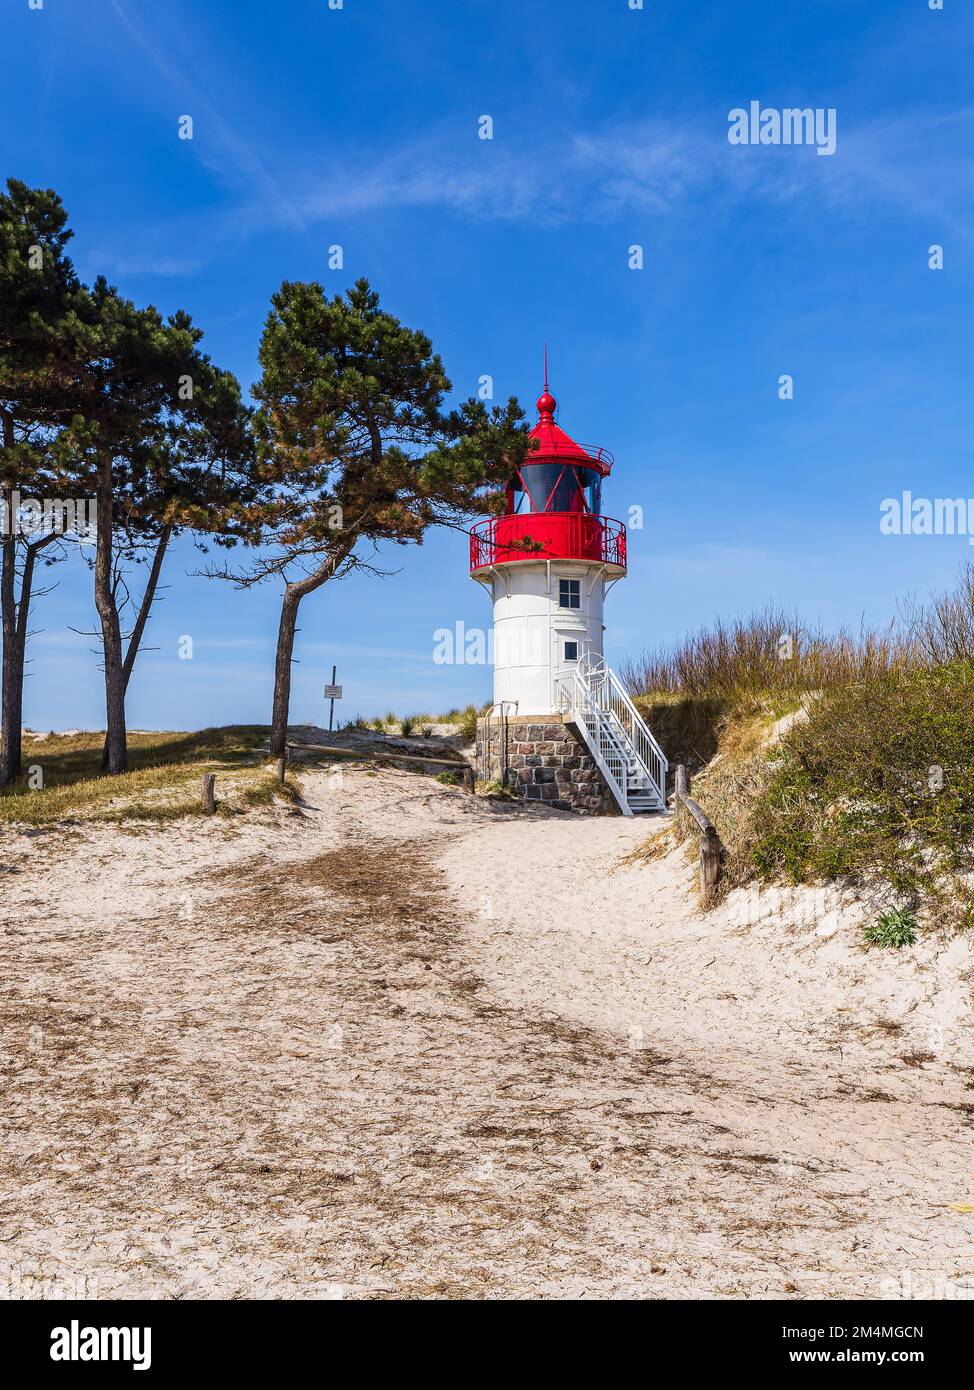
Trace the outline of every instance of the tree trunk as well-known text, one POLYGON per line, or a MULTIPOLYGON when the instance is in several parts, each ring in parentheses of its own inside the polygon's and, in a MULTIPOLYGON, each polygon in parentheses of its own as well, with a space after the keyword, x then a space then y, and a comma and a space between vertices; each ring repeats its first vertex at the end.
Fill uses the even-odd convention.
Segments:
POLYGON ((297 586, 288 584, 285 589, 280 619, 275 664, 275 673, 272 718, 270 738, 270 754, 272 758, 281 758, 285 753, 291 682, 291 668, 298 610, 302 595, 296 592, 297 586))
MULTIPOLYGON (((39 550, 57 538, 52 534, 39 541, 25 545, 19 600, 16 591, 16 569, 17 539, 12 535, 2 537, 2 559, 0 563, 0 620, 2 624, 2 673, 0 677, 0 787, 11 785, 22 772, 22 757, 23 688, 29 612, 36 556, 39 550)), ((14 524, 9 507, 11 490, 3 488, 11 534, 14 524)))
POLYGON ((281 613, 275 663, 275 678, 270 743, 270 757, 279 759, 285 755, 291 683, 291 670, 298 609, 302 598, 319 588, 330 579, 353 548, 354 541, 330 558, 306 579, 286 584, 281 613))
MULTIPOLYGON (((12 535, 2 538, 2 573, 0 577, 0 608, 2 612, 2 674, 0 678, 2 713, 0 732, 0 786, 9 786, 19 776, 21 769, 22 687, 23 673, 23 653, 19 650, 15 580, 16 543, 12 535)), ((9 491, 4 488, 4 494, 9 500, 9 491)))
MULTIPOLYGON (((137 617, 126 650, 123 665, 123 693, 127 693, 127 689, 154 598, 166 551, 172 535, 172 527, 165 527, 159 537, 137 617)), ((108 739, 106 734, 101 763, 101 771, 107 771, 109 762, 109 748, 108 739)))
POLYGON ((125 682, 120 623, 112 578, 113 536, 112 467, 110 457, 100 462, 97 492, 96 554, 94 576, 95 604, 101 624, 106 698, 107 746, 108 751, 107 770, 111 776, 127 772, 127 745, 125 715, 125 682))

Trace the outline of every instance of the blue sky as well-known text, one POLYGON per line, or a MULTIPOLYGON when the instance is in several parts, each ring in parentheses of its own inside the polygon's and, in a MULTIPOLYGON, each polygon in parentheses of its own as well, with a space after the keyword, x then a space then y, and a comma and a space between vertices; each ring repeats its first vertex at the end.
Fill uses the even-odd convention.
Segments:
MULTIPOLYGON (((282 279, 320 278, 334 292, 367 275, 390 310, 431 335, 461 398, 490 373, 498 400, 516 393, 533 418, 546 339, 562 426, 583 442, 603 444, 617 456, 604 507, 617 518, 642 505, 646 525, 631 535, 629 576, 607 600, 607 653, 612 663, 705 622, 777 601, 829 626, 890 619, 900 598, 947 585, 972 554, 966 537, 881 536, 879 502, 906 489, 927 497, 974 496, 971 444, 974 13, 960 0, 931 12, 927 0, 650 1, 634 12, 625 0, 440 0, 417 6, 394 0, 276 0, 43 0, 5 0, 0 25, 6 79, 0 172, 59 190, 76 232, 72 255, 85 279, 102 272, 135 300, 193 313, 213 357, 250 387, 268 298, 282 279), (808 146, 730 146, 727 113, 756 99, 766 107, 836 108, 837 153, 825 158, 808 146), (929 270, 927 247, 944 245, 945 270, 929 270), (343 246, 344 270, 327 270, 329 245, 343 246), (630 245, 644 246, 645 269, 628 269, 630 245), (778 399, 781 374, 794 376, 795 399, 778 399), (494 140, 478 139, 478 118, 493 116, 494 140), (194 119, 193 141, 176 136, 183 114, 194 119)), ((464 537, 443 533, 386 557, 397 576, 330 585, 303 604, 291 718, 321 720, 320 686, 336 661, 347 694, 343 714, 442 708, 488 697, 489 670, 432 663, 435 628, 489 623, 488 599, 468 578, 464 537)), ((172 728, 267 719, 279 596, 273 585, 243 593, 191 574, 201 561, 185 541, 169 557, 160 602, 128 696, 130 726, 172 728), (194 637, 194 660, 177 659, 182 634, 194 637)), ((90 575, 77 560, 49 572, 59 586, 36 606, 25 716, 34 728, 103 727, 102 686, 92 640, 71 632, 93 626, 90 575)))

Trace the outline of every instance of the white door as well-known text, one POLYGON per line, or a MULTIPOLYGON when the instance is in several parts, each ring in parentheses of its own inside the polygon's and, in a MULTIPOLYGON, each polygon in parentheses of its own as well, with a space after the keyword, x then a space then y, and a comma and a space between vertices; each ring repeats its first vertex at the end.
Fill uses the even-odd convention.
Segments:
POLYGON ((585 627, 580 624, 576 625, 563 624, 552 630, 552 706, 556 710, 562 707, 561 691, 570 691, 574 673, 580 661, 586 655, 587 635, 585 627))

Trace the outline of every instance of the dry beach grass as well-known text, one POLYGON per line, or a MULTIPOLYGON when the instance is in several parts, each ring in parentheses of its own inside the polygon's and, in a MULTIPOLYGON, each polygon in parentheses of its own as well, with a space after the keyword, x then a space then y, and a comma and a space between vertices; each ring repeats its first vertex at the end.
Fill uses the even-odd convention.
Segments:
POLYGON ((15 785, 0 792, 0 824, 58 825, 68 821, 75 823, 138 821, 159 823, 201 813, 200 783, 203 772, 215 772, 219 778, 221 815, 235 814, 294 792, 294 784, 281 790, 261 762, 259 749, 267 731, 259 726, 228 726, 194 733, 168 732, 133 732, 129 734, 129 773, 111 779, 99 774, 104 733, 83 731, 61 734, 26 733, 24 740, 23 775, 15 785))

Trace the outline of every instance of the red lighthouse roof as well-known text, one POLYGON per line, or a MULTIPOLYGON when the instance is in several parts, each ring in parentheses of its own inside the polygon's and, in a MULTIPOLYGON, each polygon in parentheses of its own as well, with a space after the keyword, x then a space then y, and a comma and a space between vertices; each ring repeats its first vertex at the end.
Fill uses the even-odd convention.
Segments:
POLYGON ((613 461, 612 455, 605 449, 581 445, 572 439, 553 419, 558 403, 548 389, 546 360, 544 389, 537 401, 539 416, 538 422, 530 432, 529 438, 537 442, 537 448, 531 450, 525 461, 525 465, 556 461, 566 463, 571 461, 595 467, 604 475, 609 474, 613 461))

